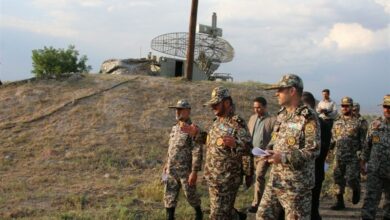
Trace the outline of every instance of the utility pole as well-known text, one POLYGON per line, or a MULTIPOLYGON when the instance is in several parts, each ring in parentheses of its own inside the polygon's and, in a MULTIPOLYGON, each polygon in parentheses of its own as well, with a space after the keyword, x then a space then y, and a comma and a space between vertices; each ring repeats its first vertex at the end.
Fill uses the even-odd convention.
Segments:
POLYGON ((198 4, 198 0, 192 0, 191 13, 190 19, 189 34, 188 43, 187 54, 186 63, 187 61, 186 70, 186 78, 190 81, 192 81, 193 65, 194 60, 195 40, 196 32, 197 14, 198 4))

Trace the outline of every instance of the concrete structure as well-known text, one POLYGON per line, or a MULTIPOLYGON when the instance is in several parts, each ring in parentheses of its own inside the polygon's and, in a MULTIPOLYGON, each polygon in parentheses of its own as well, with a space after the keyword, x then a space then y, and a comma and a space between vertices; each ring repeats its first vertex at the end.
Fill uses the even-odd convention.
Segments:
MULTIPOLYGON (((160 67, 160 74, 161 76, 170 77, 184 77, 186 67, 186 63, 185 60, 174 58, 164 57, 160 57, 158 64, 160 67)), ((204 80, 208 80, 208 76, 201 70, 199 69, 198 65, 194 62, 193 66, 193 70, 192 79, 194 81, 204 80)))

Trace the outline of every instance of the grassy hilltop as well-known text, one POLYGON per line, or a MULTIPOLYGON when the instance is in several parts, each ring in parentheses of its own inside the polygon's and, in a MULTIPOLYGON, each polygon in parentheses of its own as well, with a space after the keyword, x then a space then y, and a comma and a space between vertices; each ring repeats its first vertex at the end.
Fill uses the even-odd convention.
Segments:
MULTIPOLYGON (((166 107, 181 98, 187 98, 193 106, 192 114, 194 122, 207 129, 213 116, 211 110, 201 105, 209 99, 212 89, 220 84, 229 88, 236 103, 237 112, 247 120, 252 112, 252 99, 257 96, 265 96, 270 102, 270 111, 274 113, 278 108, 272 93, 264 91, 260 83, 188 82, 184 80, 142 76, 98 75, 87 75, 81 79, 60 81, 43 80, 26 83, 2 85, 0 91, 0 219, 15 218, 38 219, 164 219, 164 212, 162 198, 163 188, 159 181, 162 165, 165 159, 170 128, 174 122, 174 112, 166 107)), ((178 219, 190 219, 193 212, 182 197, 178 211, 178 219)), ((249 206, 252 194, 252 190, 246 192, 241 192, 237 202, 238 207, 249 206)), ((200 176, 198 182, 204 208, 208 206, 207 188, 200 176)))

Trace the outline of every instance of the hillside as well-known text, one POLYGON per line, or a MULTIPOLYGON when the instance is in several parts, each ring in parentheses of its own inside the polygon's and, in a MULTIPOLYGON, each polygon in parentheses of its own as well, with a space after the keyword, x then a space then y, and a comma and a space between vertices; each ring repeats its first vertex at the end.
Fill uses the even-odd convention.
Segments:
MULTIPOLYGON (((209 108, 202 106, 209 99, 211 91, 216 85, 223 85, 231 89, 238 113, 247 119, 252 112, 252 99, 257 96, 264 96, 270 101, 270 111, 274 113, 278 109, 272 93, 262 90, 262 84, 256 83, 189 82, 183 80, 144 76, 95 75, 87 75, 81 79, 60 81, 44 80, 18 84, 3 85, 0 90, 0 218, 57 219, 163 219, 162 186, 159 182, 161 168, 166 154, 169 130, 174 121, 174 112, 166 107, 181 98, 187 98, 193 106, 192 117, 196 123, 207 129, 211 122, 213 115, 209 108)), ((186 219, 187 214, 193 213, 183 200, 182 205, 177 210, 184 215, 177 219, 186 219)), ((204 183, 199 178, 201 194, 207 194, 204 183)), ((208 204, 207 197, 202 197, 204 207, 208 204)))

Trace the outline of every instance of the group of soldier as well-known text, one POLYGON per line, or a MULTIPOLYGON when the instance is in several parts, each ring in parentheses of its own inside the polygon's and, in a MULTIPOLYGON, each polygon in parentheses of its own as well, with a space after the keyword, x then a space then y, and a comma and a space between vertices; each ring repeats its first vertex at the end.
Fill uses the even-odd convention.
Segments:
POLYGON ((235 106, 229 90, 223 87, 217 87, 212 91, 211 98, 205 105, 210 107, 216 117, 207 133, 190 120, 191 108, 190 103, 184 99, 169 107, 176 109, 176 123, 171 129, 167 159, 163 171, 163 180, 165 185, 164 200, 168 219, 174 219, 176 203, 181 188, 188 202, 195 210, 195 220, 204 219, 199 196, 196 192, 197 172, 201 171, 203 154, 202 150, 205 143, 206 157, 203 175, 207 183, 210 201, 210 220, 237 220, 246 219, 246 213, 235 209, 234 204, 240 185, 244 182, 248 189, 255 181, 254 199, 247 211, 256 214, 256 219, 276 220, 281 219, 321 219, 318 209, 322 182, 324 178, 324 165, 329 149, 334 155, 334 183, 337 189, 336 202, 331 208, 335 210, 345 209, 343 194, 347 185, 353 190, 352 203, 357 204, 360 199, 360 174, 367 174, 366 194, 362 210, 362 219, 375 219, 376 211, 383 191, 385 195, 384 219, 390 219, 390 95, 385 96, 383 102, 383 116, 375 120, 368 126, 367 121, 359 115, 360 106, 349 97, 344 97, 341 101, 341 111, 338 115, 336 103, 329 98, 329 90, 323 90, 323 100, 315 107, 315 99, 311 93, 303 91, 303 83, 299 76, 287 73, 278 83, 266 89, 274 90, 281 108, 275 117, 267 113, 267 100, 260 96, 253 100, 253 113, 246 125, 245 120, 235 113, 235 106), (251 151, 255 146, 267 153, 261 156, 254 156, 251 151), (268 168, 271 168, 267 184, 265 178, 268 168))

